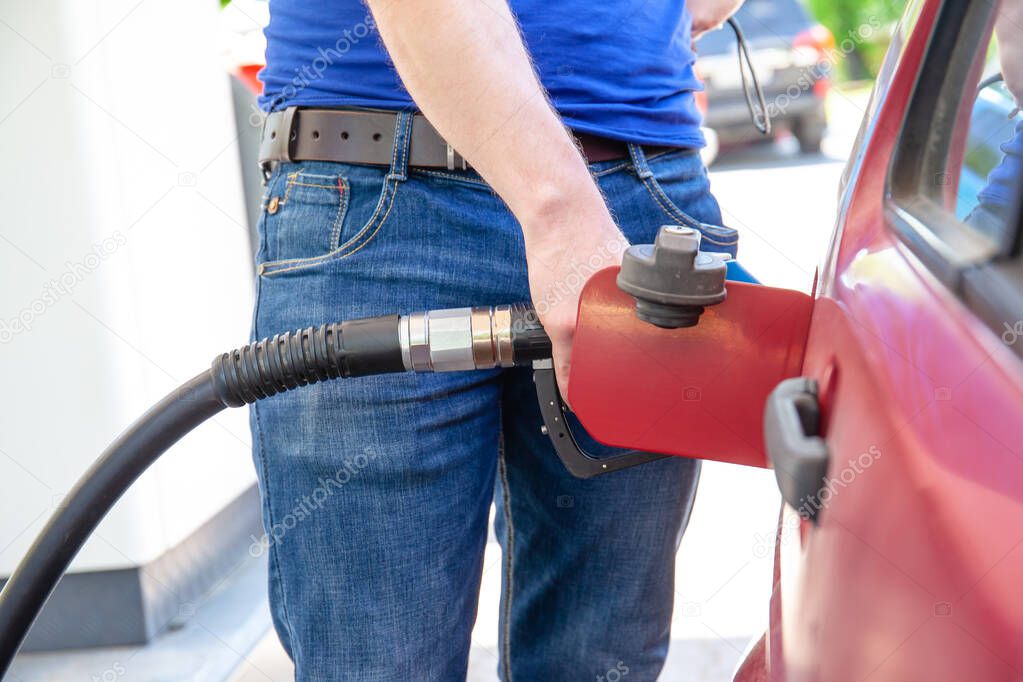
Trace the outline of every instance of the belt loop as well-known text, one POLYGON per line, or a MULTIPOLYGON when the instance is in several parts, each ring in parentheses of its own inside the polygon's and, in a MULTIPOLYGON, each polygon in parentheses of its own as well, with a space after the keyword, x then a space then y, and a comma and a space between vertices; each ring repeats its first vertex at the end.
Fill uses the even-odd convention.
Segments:
POLYGON ((396 117, 392 155, 392 160, 388 178, 397 181, 403 181, 407 179, 407 175, 413 113, 409 110, 399 111, 396 117))
POLYGON ((645 180, 653 176, 653 173, 650 168, 644 151, 641 145, 629 143, 628 148, 633 167, 639 178, 645 180))

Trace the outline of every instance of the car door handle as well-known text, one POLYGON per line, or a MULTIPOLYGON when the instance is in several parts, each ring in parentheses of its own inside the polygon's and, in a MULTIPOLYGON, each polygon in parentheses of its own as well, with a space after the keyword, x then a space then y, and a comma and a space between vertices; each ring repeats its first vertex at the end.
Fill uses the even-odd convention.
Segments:
POLYGON ((802 377, 796 377, 781 382, 769 395, 765 410, 764 438, 767 455, 774 469, 778 486, 785 502, 797 510, 804 517, 816 523, 820 505, 819 494, 825 483, 829 459, 827 443, 820 435, 820 408, 816 381, 802 377))

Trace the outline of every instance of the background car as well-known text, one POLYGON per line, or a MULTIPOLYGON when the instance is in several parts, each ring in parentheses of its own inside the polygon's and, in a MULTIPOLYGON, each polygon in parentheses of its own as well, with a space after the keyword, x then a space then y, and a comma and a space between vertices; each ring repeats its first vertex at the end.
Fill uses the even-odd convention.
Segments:
MULTIPOLYGON (((800 0, 747 0, 736 15, 748 43, 752 60, 764 92, 775 130, 790 130, 799 142, 800 150, 806 153, 819 153, 826 126, 825 98, 830 87, 830 55, 834 51, 835 41, 830 31, 813 20, 800 0)), ((751 123, 738 64, 737 42, 732 30, 727 27, 703 35, 695 44, 698 52, 697 71, 705 83, 707 111, 705 125, 716 132, 721 145, 757 139, 761 136, 751 123)))

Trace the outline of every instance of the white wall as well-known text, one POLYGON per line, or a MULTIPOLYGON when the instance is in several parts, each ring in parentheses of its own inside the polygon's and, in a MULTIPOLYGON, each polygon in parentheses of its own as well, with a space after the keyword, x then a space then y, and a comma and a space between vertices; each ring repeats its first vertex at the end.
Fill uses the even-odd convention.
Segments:
MULTIPOLYGON (((105 445, 142 411, 180 383, 207 367, 214 354, 247 341, 252 299, 252 273, 228 84, 215 42, 218 3, 153 0, 45 0, 30 3, 0 0, 0 393, 0 574, 9 574, 59 500, 105 445), (49 283, 64 280, 66 289, 56 292, 49 283)), ((173 450, 126 495, 77 560, 75 570, 109 569, 146 563, 179 542, 253 482, 246 411, 237 409, 202 427, 173 450)))

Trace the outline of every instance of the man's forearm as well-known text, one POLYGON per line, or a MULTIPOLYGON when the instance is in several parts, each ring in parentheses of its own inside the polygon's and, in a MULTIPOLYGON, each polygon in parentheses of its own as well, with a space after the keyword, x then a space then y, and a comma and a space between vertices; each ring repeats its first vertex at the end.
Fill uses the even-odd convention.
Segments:
MULTIPOLYGON (((549 222, 562 223, 559 213, 570 210, 588 212, 591 220, 606 210, 582 157, 553 109, 536 77, 514 19, 505 0, 372 0, 368 1, 385 44, 407 89, 429 120, 499 194, 522 225, 528 244, 549 233, 549 222)), ((610 221, 609 214, 600 218, 610 221)))
POLYGON ((368 0, 386 47, 410 95, 441 135, 474 167, 506 203, 523 228, 531 296, 552 344, 555 368, 562 391, 567 391, 572 335, 574 331, 579 291, 561 292, 580 261, 592 270, 619 262, 626 240, 615 224, 580 152, 548 101, 532 67, 516 23, 505 0, 368 0))

